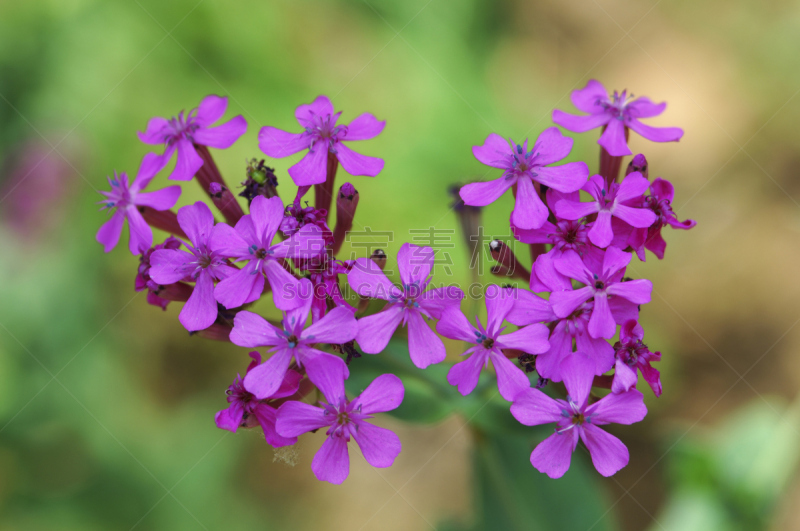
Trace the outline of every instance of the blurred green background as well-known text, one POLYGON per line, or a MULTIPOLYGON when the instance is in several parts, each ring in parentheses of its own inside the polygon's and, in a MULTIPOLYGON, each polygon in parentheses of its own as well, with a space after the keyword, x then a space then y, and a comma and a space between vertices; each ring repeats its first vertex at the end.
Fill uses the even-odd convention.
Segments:
MULTIPOLYGON (((796 475, 800 429, 800 335, 796 263, 800 257, 800 132, 799 4, 792 2, 429 0, 169 1, 32 0, 0 3, 0 381, 0 530, 362 529, 636 529, 699 530, 800 529, 800 478, 796 475), (322 93, 330 96, 346 122, 365 111, 388 121, 384 134, 359 146, 361 152, 385 158, 386 168, 377 179, 352 178, 361 195, 357 223, 394 234, 389 256, 418 228, 458 229, 446 191, 449 184, 488 176, 469 150, 490 132, 522 139, 548 128, 553 107, 571 111, 568 94, 591 78, 669 103, 668 111, 650 124, 683 126, 686 136, 677 144, 651 144, 635 136, 631 148, 648 156, 651 174, 674 182, 678 216, 699 221, 690 233, 667 232, 667 259, 634 265, 633 273, 655 281, 654 301, 641 312, 648 345, 663 352, 663 398, 645 391, 650 415, 638 425, 611 428, 630 447, 631 463, 613 478, 600 478, 580 450, 566 478, 552 482, 531 468, 526 456, 542 432, 506 426, 502 404, 452 400, 452 388, 417 397, 424 425, 386 416, 378 422, 399 432, 405 448, 392 468, 375 471, 354 451, 352 472, 344 487, 318 483, 308 467, 322 436, 303 437, 295 468, 280 461, 255 430, 234 435, 215 429, 212 414, 225 406, 224 389, 247 362, 246 350, 189 336, 177 323, 178 303, 163 313, 132 291, 137 261, 122 245, 106 256, 93 236, 106 217, 94 204, 113 170, 134 172, 147 149, 135 136, 151 116, 171 116, 213 93, 230 97, 228 116, 244 114, 249 132, 232 148, 214 155, 229 184, 243 180, 245 160, 259 155, 256 132, 265 124, 297 131, 292 110, 322 93)), ((483 211, 487 235, 508 240, 509 195, 483 211)), ((578 136, 570 160, 585 160, 597 170, 597 131, 578 136)), ((453 281, 469 283, 466 246, 457 237, 451 250, 453 281)), ((284 200, 295 192, 285 171, 298 157, 275 161, 284 200)), ((199 188, 189 182, 180 204, 202 198, 199 188)), ((444 380, 441 372, 411 377, 444 380)), ((166 185, 166 171, 153 185, 166 185)))

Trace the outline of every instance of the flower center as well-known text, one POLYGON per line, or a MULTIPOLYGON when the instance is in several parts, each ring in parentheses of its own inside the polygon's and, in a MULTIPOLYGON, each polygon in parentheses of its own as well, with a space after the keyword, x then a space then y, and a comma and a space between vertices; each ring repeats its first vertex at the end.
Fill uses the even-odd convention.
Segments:
POLYGON ((484 348, 488 349, 492 349, 494 344, 494 339, 490 338, 486 337, 488 338, 483 339, 482 343, 481 343, 484 348))
POLYGON ((288 345, 291 349, 296 347, 298 343, 298 339, 296 335, 292 334, 287 339, 288 345))

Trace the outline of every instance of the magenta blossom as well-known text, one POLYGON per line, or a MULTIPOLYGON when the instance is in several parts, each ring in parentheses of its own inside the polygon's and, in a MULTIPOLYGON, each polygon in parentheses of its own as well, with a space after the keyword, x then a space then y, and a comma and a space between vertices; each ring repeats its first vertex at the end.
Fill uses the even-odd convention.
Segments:
MULTIPOLYGON (((263 401, 258 399, 244 388, 242 377, 238 374, 226 391, 229 407, 218 412, 215 416, 215 421, 218 428, 227 430, 235 433, 239 427, 253 427, 256 423, 261 426, 268 444, 274 447, 288 446, 297 443, 296 437, 289 438, 280 436, 275 429, 277 409, 263 401)), ((302 375, 296 371, 290 370, 286 374, 279 388, 270 398, 274 399, 288 397, 297 392, 302 375)), ((253 361, 249 365, 247 369, 248 373, 261 363, 261 355, 255 351, 249 354, 253 361)))
POLYGON ((533 184, 535 182, 565 193, 576 192, 584 185, 589 174, 588 166, 583 162, 573 162, 553 167, 548 166, 569 156, 574 140, 562 135, 558 128, 552 127, 542 132, 529 151, 527 138, 523 145, 508 142, 495 133, 490 134, 482 146, 473 146, 473 155, 484 164, 504 170, 501 177, 493 181, 468 184, 460 188, 460 196, 466 205, 477 206, 485 206, 492 203, 502 196, 513 185, 517 184, 516 201, 511 220, 515 226, 525 229, 533 229, 541 227, 548 217, 548 210, 540 198, 533 184))
POLYGON ((323 252, 325 245, 321 230, 315 225, 304 226, 287 240, 273 244, 272 242, 283 219, 283 204, 279 197, 267 198, 260 196, 254 198, 250 206, 250 214, 243 216, 233 228, 223 222, 217 225, 211 244, 213 250, 237 261, 249 261, 244 267, 218 284, 214 293, 217 301, 227 308, 234 308, 258 299, 264 290, 265 277, 272 288, 274 305, 282 311, 296 308, 303 303, 298 297, 299 281, 282 266, 285 258, 307 258, 316 256, 323 252))
MULTIPOLYGON (((550 323, 549 350, 536 356, 536 369, 540 376, 558 382, 563 380, 560 371, 560 363, 575 350, 585 352, 594 363, 594 375, 600 375, 610 370, 614 362, 614 349, 605 339, 592 337, 587 330, 594 307, 594 301, 584 302, 574 311, 564 318, 557 318, 551 311, 549 317, 544 310, 543 300, 531 293, 519 289, 519 295, 513 309, 506 319, 513 324, 521 326, 536 322, 550 323), (573 342, 577 348, 573 348, 573 342)), ((631 318, 638 319, 638 306, 625 299, 614 297, 607 302, 615 323, 620 324, 631 318)))
POLYGON ((425 318, 439 319, 446 307, 457 306, 464 295, 460 289, 453 287, 443 287, 426 290, 435 258, 433 248, 404 243, 397 254, 397 262, 402 282, 402 290, 391 283, 381 269, 370 259, 359 258, 348 273, 348 283, 361 296, 387 300, 388 304, 378 313, 358 319, 359 330, 356 339, 365 353, 376 354, 384 349, 401 322, 407 325, 410 357, 417 367, 422 368, 443 361, 446 356, 445 347, 441 340, 430 328, 425 318))
POLYGON ((177 250, 182 245, 182 241, 170 235, 164 242, 143 252, 140 257, 140 263, 135 280, 135 291, 139 292, 148 289, 147 302, 152 305, 161 307, 164 311, 171 300, 160 297, 157 293, 164 287, 152 280, 149 273, 151 265, 150 259, 153 252, 160 249, 166 249, 177 250))
POLYGON ((613 183, 610 189, 606 189, 606 183, 601 175, 593 175, 583 188, 593 197, 594 201, 584 203, 568 199, 559 200, 555 206, 555 212, 558 217, 568 220, 576 220, 592 214, 598 214, 587 234, 591 242, 597 246, 603 248, 608 247, 614 238, 615 232, 611 217, 615 217, 636 228, 646 228, 652 225, 656 220, 656 215, 651 210, 629 206, 626 202, 634 201, 640 198, 651 184, 638 172, 634 172, 627 175, 620 184, 613 183))
POLYGON ((584 287, 571 291, 554 291, 549 298, 554 312, 559 318, 567 317, 585 302, 594 299, 594 304, 587 328, 590 335, 595 338, 611 338, 615 334, 616 324, 609 306, 609 297, 619 297, 637 305, 650 302, 652 282, 645 279, 623 281, 624 271, 633 256, 613 246, 605 251, 602 268, 590 268, 574 253, 564 255, 561 260, 555 262, 556 269, 564 275, 585 284, 584 287))
POLYGON ((239 312, 234 319, 234 327, 230 335, 231 341, 237 345, 247 347, 269 346, 274 353, 270 359, 247 374, 244 380, 245 388, 259 399, 272 396, 279 387, 293 357, 299 367, 303 367, 312 383, 319 386, 330 380, 344 380, 350 375, 343 359, 315 348, 316 343, 342 344, 355 339, 358 326, 352 312, 345 308, 335 308, 318 321, 306 327, 312 301, 310 280, 303 279, 301 285, 302 306, 284 313, 281 329, 257 315, 246 311, 239 312))
POLYGON ((207 328, 217 319, 217 304, 214 298, 214 281, 226 278, 239 270, 228 264, 226 257, 212 249, 209 243, 216 229, 213 214, 205 203, 199 201, 194 204, 182 207, 177 215, 180 226, 192 244, 185 244, 189 252, 177 249, 160 249, 153 252, 150 259, 151 264, 150 273, 152 280, 162 285, 170 284, 183 280, 195 281, 194 290, 179 314, 180 323, 189 331, 195 331, 207 328))
POLYGON ((628 464, 629 458, 628 450, 620 440, 598 427, 609 423, 630 424, 641 421, 647 413, 642 394, 635 389, 619 394, 610 394, 589 406, 588 401, 594 375, 594 364, 584 353, 576 352, 563 361, 560 369, 568 395, 566 400, 554 399, 537 389, 530 388, 519 395, 511 407, 511 413, 521 423, 529 426, 556 423, 556 431, 536 447, 531 454, 530 461, 534 468, 554 479, 562 476, 569 468, 572 454, 580 438, 588 449, 595 467, 600 474, 607 477, 612 475, 628 464))
POLYGON ((348 444, 351 438, 355 440, 368 464, 378 468, 390 467, 401 451, 401 441, 395 433, 367 422, 374 414, 394 410, 401 404, 404 396, 404 388, 400 379, 392 374, 385 374, 378 377, 357 397, 352 400, 346 398, 343 382, 339 380, 328 382, 320 388, 327 402, 321 402, 319 407, 296 401, 288 401, 279 408, 276 426, 278 433, 285 437, 296 437, 304 433, 327 427, 327 438, 312 461, 312 470, 319 480, 341 485, 349 474, 348 444))
POLYGON ((311 259, 295 261, 301 271, 307 271, 313 287, 313 295, 314 299, 311 307, 312 321, 316 323, 328 310, 328 300, 332 302, 335 307, 344 307, 355 313, 357 309, 351 306, 344 297, 339 286, 339 274, 346 274, 352 268, 354 261, 343 261, 335 259, 327 252, 311 259))
POLYGON ((502 334, 506 327, 502 325, 515 303, 515 290, 491 285, 486 289, 487 323, 485 328, 476 316, 476 325, 471 324, 461 311, 455 306, 443 312, 442 317, 437 325, 437 331, 445 337, 475 344, 463 354, 469 358, 454 365, 450 370, 447 377, 449 383, 456 386, 461 394, 465 396, 469 394, 475 389, 482 369, 491 360, 497 375, 498 390, 504 399, 512 401, 517 394, 530 386, 530 382, 524 372, 505 356, 502 349, 516 349, 529 354, 540 354, 548 350, 549 344, 547 339, 549 332, 546 326, 536 323, 506 334, 502 334))
POLYGON ((657 177, 650 186, 650 195, 643 198, 641 206, 650 210, 656 215, 656 221, 647 228, 635 229, 630 236, 628 243, 635 251, 640 260, 645 261, 645 249, 648 249, 656 255, 658 259, 663 259, 666 247, 666 243, 661 234, 661 229, 667 225, 677 229, 687 230, 693 228, 697 223, 693 220, 679 221, 672 209, 671 204, 674 197, 674 188, 670 182, 657 177))
POLYGON ((620 340, 614 346, 616 357, 614 377, 612 384, 612 392, 617 393, 628 391, 637 384, 637 368, 658 398, 662 394, 662 390, 659 371, 651 366, 651 362, 661 361, 661 352, 652 353, 642 341, 644 333, 643 329, 634 319, 625 322, 620 331, 620 340))
POLYGON ((584 132, 603 126, 604 130, 598 142, 611 156, 623 156, 632 154, 627 144, 626 129, 632 129, 643 137, 655 142, 679 141, 683 134, 683 130, 675 127, 659 128, 645 125, 638 119, 659 116, 666 107, 666 103, 654 104, 647 96, 635 99, 624 90, 620 95, 615 91, 611 97, 602 84, 595 80, 590 80, 584 88, 572 92, 571 98, 574 105, 581 111, 588 113, 588 117, 572 115, 556 109, 552 116, 553 122, 573 132, 584 132))
POLYGON ((168 120, 160 117, 154 117, 148 122, 146 131, 138 133, 140 140, 147 144, 155 145, 164 144, 166 149, 163 155, 165 163, 171 159, 173 153, 177 150, 177 162, 173 171, 169 178, 175 180, 190 180, 203 165, 203 160, 197 152, 194 146, 199 145, 222 149, 228 148, 246 132, 247 124, 244 118, 240 115, 216 127, 210 126, 221 119, 227 107, 227 98, 214 95, 210 95, 203 99, 198 108, 192 110, 184 116, 183 110, 179 115, 168 120))
POLYGON ((328 226, 326 221, 327 211, 323 209, 317 209, 310 206, 302 207, 300 197, 297 197, 292 204, 286 206, 282 220, 279 229, 286 237, 291 236, 296 233, 303 227, 307 225, 313 225, 319 228, 325 241, 326 246, 332 245, 333 241, 333 235, 328 226))
POLYGON ((300 186, 323 183, 326 179, 329 153, 334 156, 347 172, 353 175, 377 176, 384 167, 383 159, 362 155, 351 150, 343 142, 371 139, 381 133, 385 125, 385 121, 379 121, 372 114, 366 113, 360 115, 348 125, 336 125, 341 113, 334 113, 333 105, 326 96, 320 95, 312 103, 299 106, 295 113, 296 119, 305 130, 301 133, 292 133, 268 126, 262 128, 259 134, 259 147, 268 157, 283 158, 308 148, 308 153, 296 164, 289 168, 289 173, 296 185, 300 186))
POLYGON ((129 248, 132 254, 137 255, 152 246, 152 231, 139 212, 138 207, 149 207, 159 211, 167 210, 173 207, 181 194, 181 186, 171 186, 154 192, 143 192, 152 179, 165 165, 165 159, 151 152, 144 157, 136 177, 130 185, 126 173, 115 174, 114 178, 107 178, 112 190, 107 192, 99 192, 107 198, 99 203, 103 205, 101 209, 115 209, 114 215, 97 231, 96 240, 104 246, 105 252, 109 252, 118 244, 124 220, 128 220, 130 234, 129 239, 129 248))

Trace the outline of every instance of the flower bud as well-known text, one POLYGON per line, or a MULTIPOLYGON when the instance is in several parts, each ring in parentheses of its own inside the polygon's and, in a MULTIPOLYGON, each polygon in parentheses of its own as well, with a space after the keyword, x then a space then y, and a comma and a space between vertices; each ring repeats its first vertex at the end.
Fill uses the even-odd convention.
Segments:
POLYGON ((645 179, 649 179, 648 165, 646 157, 642 154, 636 154, 633 158, 628 165, 625 174, 626 176, 631 173, 636 172, 640 172, 645 179))
POLYGON ((246 180, 241 183, 245 189, 238 195, 247 199, 249 205, 255 197, 260 195, 269 198, 278 196, 277 188, 278 180, 274 173, 274 169, 265 165, 265 159, 260 160, 253 158, 248 162, 246 170, 246 180))
POLYGON ((499 263, 490 271, 494 274, 500 276, 509 276, 530 282, 530 272, 520 263, 511 249, 502 241, 497 239, 489 242, 489 247, 492 258, 499 263))
POLYGON ((358 191, 349 183, 345 183, 340 188, 337 198, 337 217, 336 224, 333 235, 333 241, 332 254, 336 255, 341 248, 347 233, 352 229, 353 221, 359 199, 358 191))
POLYGON ((375 249, 369 258, 376 263, 381 270, 385 268, 387 257, 386 253, 381 249, 375 249))

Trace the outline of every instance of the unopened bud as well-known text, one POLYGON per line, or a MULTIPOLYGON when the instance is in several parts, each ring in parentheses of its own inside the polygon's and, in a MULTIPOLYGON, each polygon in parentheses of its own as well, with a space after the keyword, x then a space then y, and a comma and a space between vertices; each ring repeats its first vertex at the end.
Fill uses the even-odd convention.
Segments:
POLYGON ((246 170, 246 180, 242 183, 244 190, 238 195, 246 198, 249 204, 255 197, 260 195, 269 198, 274 197, 278 195, 277 190, 278 181, 273 169, 265 165, 265 159, 260 160, 253 158, 248 162, 246 170))
POLYGON ((345 183, 340 188, 337 197, 337 216, 336 225, 334 229, 332 253, 336 255, 341 248, 347 233, 352 229, 353 221, 359 199, 359 193, 351 183, 345 183))
POLYGON ((381 249, 375 249, 369 258, 382 270, 385 268, 387 257, 386 253, 381 249))
POLYGON ((646 157, 642 154, 637 154, 633 158, 628 165, 626 170, 625 175, 635 172, 640 172, 644 178, 648 179, 649 172, 648 171, 648 165, 646 157))
POLYGON ((530 280, 530 272, 520 263, 511 249, 501 240, 492 240, 489 245, 490 252, 493 259, 498 262, 498 265, 492 268, 492 273, 497 275, 508 276, 518 278, 527 282, 530 280))

